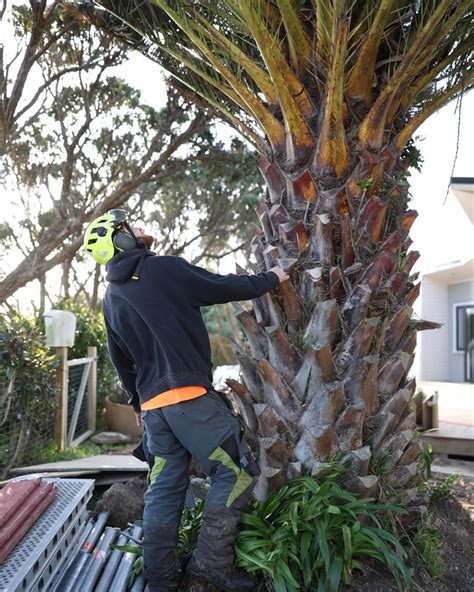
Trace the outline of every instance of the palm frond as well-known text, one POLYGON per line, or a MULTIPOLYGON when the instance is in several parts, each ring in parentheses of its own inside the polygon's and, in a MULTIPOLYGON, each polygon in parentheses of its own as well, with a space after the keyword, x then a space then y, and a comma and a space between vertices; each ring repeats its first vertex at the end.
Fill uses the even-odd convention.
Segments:
POLYGON ((453 90, 466 73, 466 65, 472 57, 474 41, 472 34, 473 0, 282 0, 127 0, 120 2, 95 0, 105 11, 96 10, 91 20, 160 64, 174 77, 256 145, 261 153, 268 153, 261 141, 266 141, 276 157, 283 156, 287 164, 303 161, 317 143, 318 160, 323 168, 338 166, 340 172, 346 164, 346 134, 350 126, 358 125, 357 136, 364 146, 378 151, 414 118, 420 121, 424 108, 429 113, 442 102, 442 93, 457 96, 453 90), (355 121, 350 106, 361 98, 365 106, 358 109, 355 121))
POLYGON ((431 98, 415 116, 410 119, 408 123, 397 136, 394 142, 395 149, 401 152, 408 141, 413 135, 421 124, 429 118, 434 113, 451 101, 455 99, 461 94, 470 91, 474 86, 474 69, 472 66, 467 71, 464 77, 460 79, 457 83, 448 86, 431 98))
POLYGON ((294 0, 277 0, 277 4, 280 10, 288 41, 289 51, 293 67, 298 74, 300 78, 305 76, 311 57, 312 50, 311 39, 304 26, 302 19, 303 15, 296 4, 294 0))

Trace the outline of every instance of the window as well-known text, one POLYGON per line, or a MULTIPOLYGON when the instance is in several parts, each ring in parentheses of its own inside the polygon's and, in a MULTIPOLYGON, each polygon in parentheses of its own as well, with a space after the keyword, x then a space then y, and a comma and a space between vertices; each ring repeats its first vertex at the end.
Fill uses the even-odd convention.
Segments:
POLYGON ((474 347, 474 303, 469 304, 455 305, 455 339, 456 351, 463 352, 467 349, 470 349, 474 347))

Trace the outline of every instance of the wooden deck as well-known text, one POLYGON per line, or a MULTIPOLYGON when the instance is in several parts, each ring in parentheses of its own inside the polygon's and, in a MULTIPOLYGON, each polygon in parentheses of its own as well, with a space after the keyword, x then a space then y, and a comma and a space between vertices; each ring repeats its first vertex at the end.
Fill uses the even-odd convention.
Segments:
POLYGON ((432 445, 433 452, 441 454, 474 457, 474 384, 441 382, 420 382, 418 388, 426 394, 438 392, 439 410, 439 428, 425 431, 421 435, 422 439, 432 445))

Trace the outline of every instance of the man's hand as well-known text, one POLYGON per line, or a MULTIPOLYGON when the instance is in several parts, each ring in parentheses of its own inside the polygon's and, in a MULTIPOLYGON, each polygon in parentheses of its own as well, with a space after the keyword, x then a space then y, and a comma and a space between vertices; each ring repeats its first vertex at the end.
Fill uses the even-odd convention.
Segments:
POLYGON ((274 273, 279 277, 280 283, 284 282, 288 280, 289 280, 289 276, 284 269, 278 266, 276 266, 268 270, 274 273))
POLYGON ((136 420, 136 422, 137 426, 141 426, 143 422, 142 423, 141 412, 135 412, 136 420))

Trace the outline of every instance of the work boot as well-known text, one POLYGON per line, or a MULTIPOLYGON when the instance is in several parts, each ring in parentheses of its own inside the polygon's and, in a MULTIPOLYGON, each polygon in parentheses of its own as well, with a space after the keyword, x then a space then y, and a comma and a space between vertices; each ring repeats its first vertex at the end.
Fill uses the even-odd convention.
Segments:
POLYGON ((145 523, 144 528, 143 544, 144 560, 144 575, 148 588, 148 592, 172 592, 176 590, 181 576, 181 564, 177 558, 175 553, 178 537, 178 528, 176 524, 151 525, 145 523))
POLYGON ((204 563, 193 557, 187 567, 187 573, 190 578, 202 582, 210 583, 220 590, 228 592, 250 590, 254 590, 255 586, 253 579, 243 570, 231 566, 223 568, 218 568, 204 563))
POLYGON ((235 557, 234 546, 240 520, 240 511, 218 506, 206 506, 203 513, 202 523, 197 545, 187 569, 187 574, 199 581, 203 581, 213 584, 217 587, 228 591, 241 590, 253 590, 254 586, 253 580, 242 570, 233 567, 235 557))

